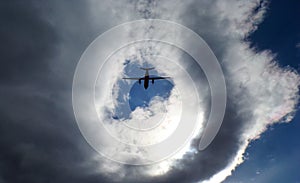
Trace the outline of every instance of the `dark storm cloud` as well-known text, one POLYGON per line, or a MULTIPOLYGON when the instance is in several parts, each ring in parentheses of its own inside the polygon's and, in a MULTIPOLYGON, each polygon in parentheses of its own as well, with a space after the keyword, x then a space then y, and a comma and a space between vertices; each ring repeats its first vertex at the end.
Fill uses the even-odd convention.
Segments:
POLYGON ((88 22, 84 23, 80 17, 86 13, 85 3, 67 4, 62 3, 58 6, 56 1, 1 1, 0 6, 1 65, 0 70, 0 121, 0 183, 23 182, 33 183, 48 182, 109 182, 100 176, 90 174, 90 170, 94 165, 87 166, 89 159, 94 153, 81 136, 73 115, 71 101, 71 92, 73 72, 81 54, 90 40, 85 38, 96 36, 88 33, 77 36, 75 32, 64 32, 64 29, 60 29, 60 21, 65 18, 63 11, 68 11, 68 15, 73 17, 73 25, 88 26, 88 22), (73 41, 67 49, 63 49, 62 37, 69 34, 69 39, 73 41), (62 58, 57 56, 64 53, 62 58))
POLYGON ((55 50, 55 45, 58 41, 58 36, 50 25, 42 20, 40 16, 35 13, 37 10, 30 1, 2 1, 0 8, 0 25, 1 47, 0 45, 1 53, 1 82, 11 83, 11 81, 18 81, 31 80, 45 72, 47 72, 48 62, 55 50))

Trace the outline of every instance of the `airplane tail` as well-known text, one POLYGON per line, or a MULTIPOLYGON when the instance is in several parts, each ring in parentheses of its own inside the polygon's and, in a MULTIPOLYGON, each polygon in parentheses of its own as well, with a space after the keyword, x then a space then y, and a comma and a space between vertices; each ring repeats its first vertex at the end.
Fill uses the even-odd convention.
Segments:
POLYGON ((147 68, 142 68, 142 67, 139 69, 146 70, 153 70, 154 68, 155 67, 147 68))

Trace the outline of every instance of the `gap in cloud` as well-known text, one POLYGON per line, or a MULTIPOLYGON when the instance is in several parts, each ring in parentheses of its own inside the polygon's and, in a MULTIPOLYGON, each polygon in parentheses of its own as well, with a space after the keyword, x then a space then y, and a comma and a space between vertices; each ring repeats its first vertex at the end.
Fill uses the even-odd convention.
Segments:
MULTIPOLYGON (((118 87, 119 89, 114 91, 118 92, 113 94, 116 98, 117 103, 112 118, 118 120, 122 120, 129 119, 131 114, 137 107, 144 108, 149 107, 151 102, 154 98, 159 97, 166 102, 169 99, 171 92, 174 86, 173 83, 168 80, 155 80, 153 84, 150 79, 148 89, 144 89, 144 80, 140 84, 137 80, 127 81, 120 78, 116 83, 114 88, 118 87), (127 87, 130 87, 130 91, 122 89, 127 87)), ((142 67, 153 67, 152 65, 147 63, 139 64, 135 58, 130 59, 126 59, 122 65, 125 65, 124 70, 124 74, 128 77, 144 77, 146 71, 139 69, 142 67)), ((161 76, 155 69, 149 71, 150 77, 154 77, 161 76)))
MULTIPOLYGON (((150 80, 148 90, 143 87, 143 80, 140 84, 138 81, 134 83, 132 87, 131 88, 129 96, 129 102, 130 108, 133 112, 137 107, 143 107, 141 108, 149 107, 150 101, 155 97, 160 97, 164 100, 168 100, 169 97, 172 90, 174 86, 170 81, 166 80, 156 80, 153 84, 150 80)), ((150 75, 150 77, 157 77, 157 75, 150 75)))

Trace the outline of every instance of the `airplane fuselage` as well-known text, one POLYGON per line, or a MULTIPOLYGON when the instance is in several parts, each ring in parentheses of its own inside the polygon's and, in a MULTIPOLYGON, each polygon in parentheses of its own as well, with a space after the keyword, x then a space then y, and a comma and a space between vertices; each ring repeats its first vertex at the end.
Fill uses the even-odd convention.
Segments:
MULTIPOLYGON (((148 70, 146 70, 144 78, 144 87, 146 90, 149 86, 149 74, 148 70)), ((142 82, 140 81, 139 81, 140 83, 142 82)))
POLYGON ((149 85, 149 76, 145 76, 144 79, 145 77, 144 82, 144 88, 147 89, 149 85))

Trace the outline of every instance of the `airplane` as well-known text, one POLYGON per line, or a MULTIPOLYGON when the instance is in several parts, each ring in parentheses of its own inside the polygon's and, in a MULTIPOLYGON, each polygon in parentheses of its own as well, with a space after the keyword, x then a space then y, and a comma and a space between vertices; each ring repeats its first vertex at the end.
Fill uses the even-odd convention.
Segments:
POLYGON ((141 68, 139 69, 145 70, 145 74, 144 77, 138 78, 123 78, 121 79, 137 80, 138 80, 139 84, 141 84, 141 81, 144 80, 144 88, 147 89, 149 85, 149 80, 152 80, 152 84, 154 84, 154 80, 167 79, 171 78, 169 77, 150 77, 149 74, 149 70, 153 70, 155 68, 153 67, 151 68, 141 68))

